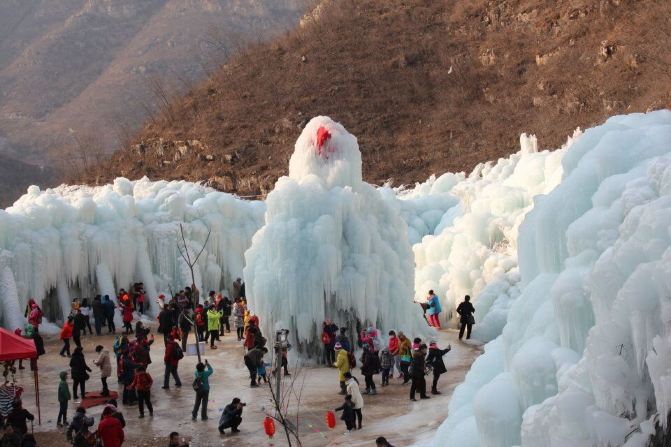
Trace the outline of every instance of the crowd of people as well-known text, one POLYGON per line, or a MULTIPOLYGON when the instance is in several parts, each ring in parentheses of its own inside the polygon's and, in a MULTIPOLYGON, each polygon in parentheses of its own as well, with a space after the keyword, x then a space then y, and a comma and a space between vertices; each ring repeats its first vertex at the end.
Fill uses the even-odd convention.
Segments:
MULTIPOLYGON (((69 370, 59 373, 57 426, 65 429, 67 438, 76 446, 101 445, 105 447, 120 447, 124 440, 125 419, 110 391, 108 383, 115 365, 118 382, 122 390, 122 405, 138 407, 138 418, 153 417, 152 391, 153 379, 147 369, 152 362, 151 350, 155 337, 141 319, 133 324, 134 317, 146 310, 143 283, 135 283, 130 292, 120 289, 117 305, 107 296, 96 296, 91 303, 86 299, 73 301, 71 311, 59 335, 63 343, 60 355, 69 358, 69 370), (115 337, 111 351, 99 343, 95 349, 96 357, 91 364, 100 371, 101 387, 99 396, 107 398, 97 429, 84 406, 78 406, 72 419, 68 421, 69 401, 83 399, 87 396, 86 385, 92 371, 85 358, 80 338, 88 332, 92 336, 91 316, 96 335, 101 335, 103 327, 111 334, 116 334, 114 316, 117 311, 122 315, 123 332, 115 337), (71 352, 70 339, 75 345, 71 352)), ((439 377, 447 371, 442 357, 450 351, 451 346, 441 349, 433 339, 427 343, 418 337, 410 338, 403 331, 390 330, 384 343, 379 330, 372 326, 363 329, 356 334, 356 340, 350 340, 351 329, 327 319, 322 323, 323 364, 338 370, 339 392, 345 400, 334 410, 341 411, 347 434, 362 428, 364 397, 379 394, 375 376, 380 375, 379 387, 392 386, 391 379, 398 378, 399 385, 409 384, 409 400, 428 399, 426 376, 432 375, 430 394, 439 395, 439 377), (355 374, 358 360, 354 353, 357 346, 361 351, 358 367, 363 378, 363 389, 355 374)), ((164 374, 162 390, 170 390, 171 381, 177 389, 182 386, 178 364, 184 357, 190 332, 195 343, 187 347, 202 350, 209 341, 209 349, 217 349, 217 342, 234 328, 237 339, 244 348, 244 363, 249 373, 251 388, 268 382, 267 340, 262 333, 259 318, 247 308, 244 284, 239 278, 234 283, 232 300, 224 293, 210 292, 201 305, 196 287, 186 287, 168 298, 159 295, 158 333, 162 334, 165 347, 163 358, 164 374)), ((0 422, 5 428, 0 447, 30 447, 34 439, 27 431, 27 422, 34 418, 17 399, 10 414, 0 422)), ((194 405, 191 412, 192 420, 207 420, 211 377, 215 371, 208 360, 196 364, 193 374, 194 405)), ((219 420, 218 429, 221 434, 238 432, 245 404, 237 396, 224 408, 219 420)), ((474 310, 467 295, 457 309, 461 324, 459 338, 470 337, 474 310)), ((43 312, 32 299, 26 310, 27 323, 24 329, 34 339, 38 336, 43 312)), ((440 299, 430 290, 424 307, 429 325, 440 328, 440 299)), ((281 364, 269 373, 289 376, 287 354, 285 349, 281 354, 281 364)), ((170 436, 170 447, 186 445, 174 431, 170 436)), ((384 437, 376 440, 378 446, 390 446, 384 437)))

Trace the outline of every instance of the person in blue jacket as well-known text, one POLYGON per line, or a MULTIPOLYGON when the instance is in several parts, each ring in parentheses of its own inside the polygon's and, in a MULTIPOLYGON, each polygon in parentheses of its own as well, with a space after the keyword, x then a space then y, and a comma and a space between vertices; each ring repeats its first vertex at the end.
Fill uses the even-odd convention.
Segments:
POLYGON ((433 290, 430 290, 427 301, 427 312, 429 320, 429 324, 437 329, 441 329, 440 321, 439 316, 442 310, 439 297, 435 294, 433 290))

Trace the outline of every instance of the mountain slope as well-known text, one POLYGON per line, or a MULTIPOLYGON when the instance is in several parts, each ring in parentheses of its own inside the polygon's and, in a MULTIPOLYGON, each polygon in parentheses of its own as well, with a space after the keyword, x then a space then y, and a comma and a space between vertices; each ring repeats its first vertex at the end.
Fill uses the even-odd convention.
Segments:
POLYGON ((302 21, 298 29, 277 41, 255 47, 237 57, 147 125, 134 141, 96 169, 74 179, 100 183, 118 176, 203 180, 218 188, 245 194, 257 194, 269 190, 278 176, 286 172, 288 158, 301 126, 313 115, 326 114, 341 122, 359 138, 364 158, 364 176, 377 184, 391 177, 397 184, 422 180, 432 173, 469 169, 477 163, 516 151, 520 132, 538 133, 541 147, 557 147, 577 127, 599 123, 612 114, 670 107, 671 58, 665 48, 671 36, 671 3, 659 0, 588 0, 556 1, 543 0, 440 2, 426 0, 326 1, 302 21))
POLYGON ((148 113, 156 108, 159 92, 171 92, 188 89, 194 82, 202 80, 237 48, 273 35, 295 25, 312 0, 58 0, 8 0, 0 2, 0 153, 25 162, 50 165, 70 169, 73 163, 71 150, 85 140, 95 142, 96 152, 114 151, 125 138, 138 130, 148 113))

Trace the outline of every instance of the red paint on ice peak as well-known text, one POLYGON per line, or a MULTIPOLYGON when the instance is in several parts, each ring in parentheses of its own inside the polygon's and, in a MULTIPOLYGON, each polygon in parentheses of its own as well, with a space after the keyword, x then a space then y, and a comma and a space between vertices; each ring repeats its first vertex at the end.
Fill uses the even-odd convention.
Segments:
POLYGON ((320 126, 317 132, 317 142, 316 140, 318 154, 324 158, 328 158, 328 153, 335 151, 330 145, 326 146, 331 137, 330 133, 324 126, 320 126))

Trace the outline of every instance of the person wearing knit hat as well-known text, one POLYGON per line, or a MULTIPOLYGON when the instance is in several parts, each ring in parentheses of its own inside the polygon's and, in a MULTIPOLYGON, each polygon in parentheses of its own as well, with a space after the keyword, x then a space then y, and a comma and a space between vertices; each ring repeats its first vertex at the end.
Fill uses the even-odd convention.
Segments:
POLYGON ((451 350, 451 344, 445 349, 439 349, 437 343, 434 341, 430 341, 428 355, 426 359, 426 364, 432 368, 433 376, 433 381, 431 391, 432 395, 442 394, 437 390, 437 386, 440 375, 447 371, 442 357, 451 350))
POLYGON ((350 372, 350 366, 348 357, 348 353, 342 346, 341 342, 336 342, 334 347, 336 351, 336 360, 334 366, 339 370, 340 394, 345 396, 347 387, 345 381, 345 374, 350 372))

